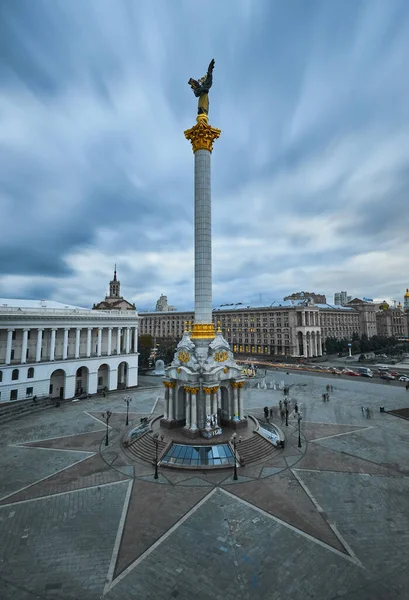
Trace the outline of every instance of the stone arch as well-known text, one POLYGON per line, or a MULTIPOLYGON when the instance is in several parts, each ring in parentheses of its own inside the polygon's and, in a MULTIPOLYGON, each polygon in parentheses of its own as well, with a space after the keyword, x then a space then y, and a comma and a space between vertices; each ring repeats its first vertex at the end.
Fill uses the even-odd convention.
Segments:
POLYGON ((104 363, 99 366, 97 374, 97 391, 101 391, 105 388, 109 389, 109 376, 110 368, 108 364, 104 363))
POLYGON ((175 419, 178 421, 186 421, 186 391, 182 385, 177 388, 175 407, 175 419))
POLYGON ((223 423, 231 420, 232 417, 231 412, 231 406, 228 387, 221 385, 220 388, 220 399, 221 419, 223 423))
POLYGON ((61 369, 57 369, 52 372, 50 377, 49 392, 50 397, 55 398, 64 398, 64 392, 66 380, 66 374, 65 370, 61 369))
POLYGON ((118 390, 124 389, 128 387, 128 374, 129 366, 127 362, 126 361, 122 361, 118 366, 117 387, 118 390))
POLYGON ((81 366, 76 370, 75 381, 75 395, 78 396, 85 393, 88 393, 89 377, 89 369, 85 366, 81 366))

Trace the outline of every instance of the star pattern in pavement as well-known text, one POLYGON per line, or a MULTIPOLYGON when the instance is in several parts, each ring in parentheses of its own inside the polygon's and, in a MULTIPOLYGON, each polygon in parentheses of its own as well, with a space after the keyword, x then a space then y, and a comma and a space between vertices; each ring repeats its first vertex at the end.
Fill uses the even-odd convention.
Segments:
MULTIPOLYGON (((303 481, 303 471, 354 473, 388 476, 397 475, 393 470, 366 460, 327 448, 318 442, 322 439, 358 433, 368 427, 304 422, 302 427, 303 437, 302 449, 297 448, 298 431, 293 423, 286 429, 287 441, 285 449, 278 451, 267 461, 251 464, 239 470, 239 480, 235 482, 230 472, 223 470, 213 472, 161 469, 159 479, 153 479, 153 466, 134 462, 122 451, 121 436, 124 430, 124 414, 114 412, 111 419, 110 446, 104 447, 105 428, 91 432, 29 442, 20 445, 29 448, 78 452, 78 459, 65 468, 1 499, 0 506, 8 505, 93 487, 110 485, 119 482, 129 482, 112 557, 105 593, 109 593, 113 586, 130 572, 183 522, 191 516, 212 494, 216 488, 238 501, 254 508, 297 533, 358 564, 358 560, 303 481)), ((136 422, 139 415, 130 412, 130 418, 136 422)), ((84 413, 90 418, 98 419, 97 414, 84 413)))

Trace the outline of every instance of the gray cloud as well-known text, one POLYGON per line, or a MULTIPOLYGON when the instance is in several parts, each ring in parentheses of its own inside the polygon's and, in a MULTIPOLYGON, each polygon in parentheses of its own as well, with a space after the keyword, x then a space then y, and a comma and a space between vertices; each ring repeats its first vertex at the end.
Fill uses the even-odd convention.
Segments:
POLYGON ((0 294, 5 295, 47 297, 71 303, 91 305, 105 295, 113 264, 117 261, 124 295, 142 307, 153 306, 160 293, 167 293, 170 302, 184 309, 193 305, 193 156, 182 132, 194 123, 195 101, 187 84, 189 76, 200 77, 212 55, 216 58, 215 82, 210 97, 211 123, 223 130, 213 152, 214 303, 261 297, 275 298, 299 288, 331 293, 342 288, 354 294, 399 296, 407 285, 408 257, 406 196, 408 187, 408 82, 403 73, 409 30, 409 10, 406 1, 355 3, 294 0, 290 3, 238 1, 234 3, 207 2, 210 22, 193 2, 180 2, 176 12, 169 2, 144 3, 92 1, 20 1, 0 6, 0 38, 2 45, 0 68, 0 204, 2 227, 0 242, 0 294))

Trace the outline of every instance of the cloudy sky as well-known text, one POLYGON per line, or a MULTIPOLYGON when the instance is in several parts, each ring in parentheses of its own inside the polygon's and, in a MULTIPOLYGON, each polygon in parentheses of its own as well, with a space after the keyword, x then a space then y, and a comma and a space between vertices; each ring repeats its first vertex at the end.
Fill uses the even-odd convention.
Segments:
POLYGON ((169 302, 182 309, 193 306, 193 153, 182 132, 194 124, 197 102, 186 80, 203 75, 212 56, 216 61, 210 101, 210 123, 223 130, 212 155, 214 304, 240 301, 266 304, 298 289, 326 293, 328 298, 341 289, 358 296, 401 298, 409 280, 409 115, 407 61, 409 54, 409 2, 405 0, 206 0, 5 0, 0 7, 0 297, 44 298, 86 306, 103 299, 116 261, 123 295, 142 309, 152 308, 161 293, 167 294, 169 302))

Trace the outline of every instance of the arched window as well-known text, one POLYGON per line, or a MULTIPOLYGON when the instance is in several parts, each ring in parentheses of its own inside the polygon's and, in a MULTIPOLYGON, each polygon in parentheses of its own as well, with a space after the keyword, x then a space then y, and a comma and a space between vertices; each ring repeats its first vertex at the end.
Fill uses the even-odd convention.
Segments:
POLYGON ((0 382, 2 382, 2 375, 3 375, 2 371, 0 371, 0 382))
POLYGON ((34 378, 34 368, 32 367, 31 366, 28 370, 27 378, 34 378))
POLYGON ((18 369, 14 369, 12 372, 12 380, 18 380, 19 378, 19 371, 18 369))

